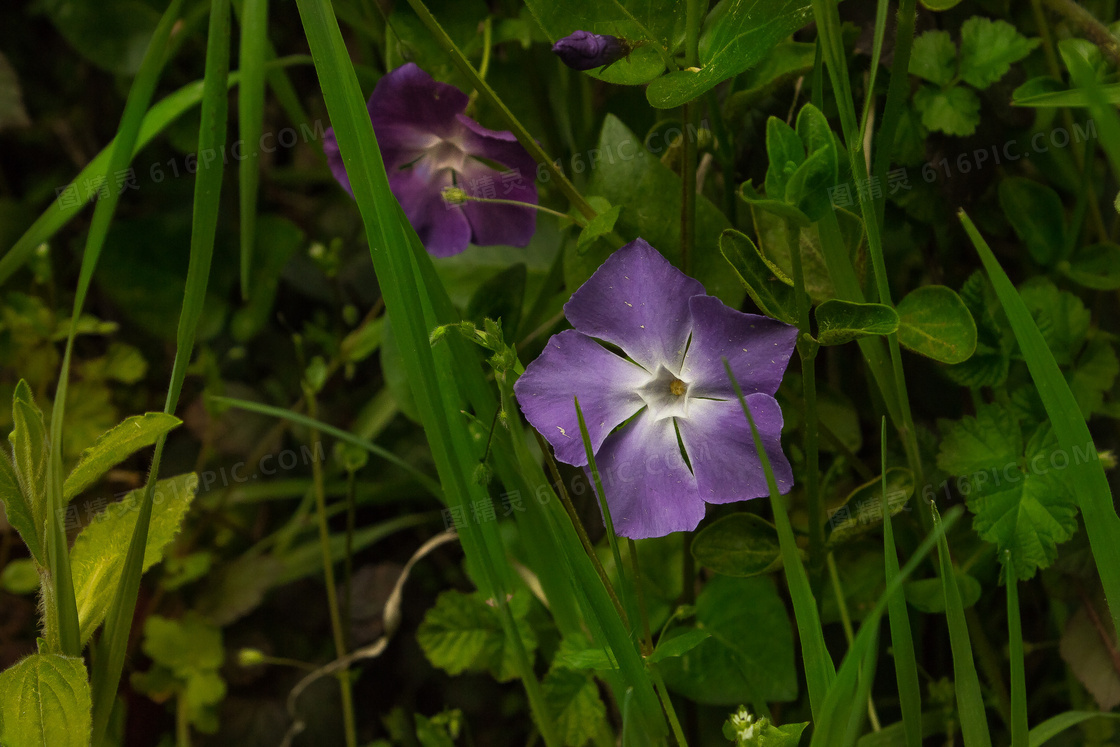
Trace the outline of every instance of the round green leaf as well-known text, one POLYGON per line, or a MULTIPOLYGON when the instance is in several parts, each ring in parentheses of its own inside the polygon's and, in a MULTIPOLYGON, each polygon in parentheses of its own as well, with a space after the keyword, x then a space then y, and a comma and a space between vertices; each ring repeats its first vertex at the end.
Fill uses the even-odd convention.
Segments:
POLYGON ((692 555, 699 565, 724 575, 740 577, 748 577, 770 572, 781 567, 780 553, 777 533, 774 527, 756 515, 747 513, 735 513, 717 520, 696 534, 691 544, 692 555))
POLYGON ((898 330, 899 324, 899 316, 895 310, 886 305, 874 303, 857 303, 834 299, 823 302, 814 310, 818 328, 817 340, 823 345, 833 345, 840 344, 865 336, 890 334, 898 330))
POLYGON ((1050 187, 1023 177, 1009 177, 1000 183, 998 191, 1000 205, 1016 233, 1036 261, 1043 266, 1050 266, 1062 256, 1065 240, 1065 225, 1063 205, 1056 191, 1050 187))
POLYGON ((958 294, 948 287, 935 285, 921 287, 913 291, 896 306, 900 322, 898 330, 899 342, 908 349, 944 363, 955 364, 967 360, 975 351, 977 343, 977 329, 973 317, 958 294))

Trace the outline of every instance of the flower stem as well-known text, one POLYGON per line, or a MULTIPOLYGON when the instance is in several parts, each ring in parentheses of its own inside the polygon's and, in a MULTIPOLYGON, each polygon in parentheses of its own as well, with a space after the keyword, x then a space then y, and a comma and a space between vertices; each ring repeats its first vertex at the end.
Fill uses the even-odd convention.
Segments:
POLYGON ((655 664, 648 667, 656 690, 670 724, 673 733, 679 747, 687 747, 688 744, 683 731, 660 672, 656 668, 655 664))
POLYGON ((597 212, 556 165, 531 134, 480 75, 421 0, 408 0, 409 4, 430 32, 436 44, 450 56, 454 64, 486 101, 498 111, 517 139, 538 164, 546 170, 559 189, 586 219, 594 218, 597 212))
POLYGON ((804 439, 806 466, 806 488, 809 516, 809 537, 810 575, 817 587, 823 569, 822 556, 824 545, 824 515, 819 485, 818 417, 816 403, 815 360, 819 345, 811 338, 810 300, 805 288, 799 229, 789 221, 788 228, 790 236, 795 237, 790 246, 790 253, 795 292, 798 306, 798 325, 800 332, 797 347, 801 362, 804 405, 804 439))
POLYGON ((468 194, 464 194, 456 198, 468 202, 477 202, 482 203, 508 205, 534 209, 540 212, 552 215, 562 220, 574 223, 582 228, 587 225, 587 221, 581 217, 576 217, 540 205, 513 200, 494 198, 484 198, 472 196, 468 194))
MULTIPOLYGON (((340 612, 338 596, 330 547, 330 538, 325 501, 325 490, 322 466, 320 460, 313 460, 312 465, 314 491, 316 502, 319 537, 322 555, 324 579, 327 593, 333 640, 337 658, 343 658, 347 653, 340 612)), ((357 742, 351 682, 345 667, 338 674, 347 747, 357 747, 357 742)), ((309 416, 318 420, 317 400, 310 386, 305 386, 305 395, 309 416)), ((320 433, 313 427, 309 432, 310 443, 320 442, 320 433)))
POLYGON ((690 133, 695 132, 696 102, 691 100, 682 107, 682 118, 684 125, 684 147, 682 171, 681 175, 682 185, 680 247, 681 269, 687 276, 691 274, 693 248, 695 233, 696 169, 697 163, 696 139, 690 133))

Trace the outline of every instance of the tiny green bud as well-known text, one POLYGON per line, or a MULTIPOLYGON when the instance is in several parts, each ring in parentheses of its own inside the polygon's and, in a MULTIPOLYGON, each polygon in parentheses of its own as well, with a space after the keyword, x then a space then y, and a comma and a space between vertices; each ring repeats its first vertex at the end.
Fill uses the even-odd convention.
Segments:
POLYGON ((468 199, 467 193, 459 187, 448 186, 442 190, 442 196, 445 202, 450 205, 457 205, 465 203, 468 199))
POLYGON ((238 653, 238 661, 240 666, 245 667, 258 666, 265 663, 265 655, 260 650, 249 648, 241 648, 238 653))

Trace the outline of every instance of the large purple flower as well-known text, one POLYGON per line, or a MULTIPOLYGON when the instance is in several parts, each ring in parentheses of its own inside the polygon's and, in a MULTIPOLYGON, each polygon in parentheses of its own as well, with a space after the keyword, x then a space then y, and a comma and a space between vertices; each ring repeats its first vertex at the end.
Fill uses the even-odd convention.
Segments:
POLYGON ((766 317, 738 312, 705 293, 702 284, 678 271, 645 241, 639 238, 614 253, 570 299, 563 310, 575 329, 556 334, 515 384, 516 397, 527 419, 551 444, 558 459, 576 466, 588 465, 573 400, 579 398, 616 531, 637 540, 695 528, 705 515, 706 503, 727 503, 767 495, 768 489, 748 424, 722 362, 726 357, 743 390, 767 452, 780 490, 786 492, 792 487, 792 470, 781 449, 782 411, 773 396, 782 379, 797 337, 796 328, 766 317), (624 357, 599 341, 620 349, 624 357))
MULTIPOLYGON (((443 197, 443 189, 456 186, 471 196, 538 204, 534 161, 511 133, 489 130, 463 114, 469 97, 454 86, 436 81, 412 62, 387 73, 377 84, 367 104, 392 190, 424 245, 433 256, 449 256, 462 252, 469 244, 526 246, 534 233, 536 210, 509 205, 479 202, 449 204, 443 197), (506 166, 505 172, 493 169, 486 161, 506 166)), ((347 191, 353 194, 332 127, 324 137, 324 149, 334 176, 347 191)))

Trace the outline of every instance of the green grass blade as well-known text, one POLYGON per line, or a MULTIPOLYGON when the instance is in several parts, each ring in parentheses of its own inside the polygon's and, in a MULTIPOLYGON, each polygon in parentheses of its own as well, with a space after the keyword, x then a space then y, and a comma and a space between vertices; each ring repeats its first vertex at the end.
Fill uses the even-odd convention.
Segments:
POLYGON ((1051 423, 1060 448, 1068 454, 1088 450, 1091 459, 1072 459, 1064 479, 1078 500, 1086 531, 1103 586, 1115 629, 1120 631, 1120 519, 1117 515, 1108 481, 1086 422, 1069 387, 1043 337, 1026 306, 973 223, 962 209, 959 216, 979 255, 1012 327, 1022 353, 1051 423))
MULTIPOLYGON (((71 318, 79 318, 121 192, 108 177, 124 171, 130 162, 139 130, 164 64, 171 30, 178 18, 182 0, 172 0, 154 32, 136 77, 127 97, 121 120, 104 176, 108 193, 97 202, 84 250, 71 318)), ((80 635, 65 530, 63 526, 63 480, 62 449, 63 425, 69 378, 69 371, 77 325, 71 325, 63 357, 52 413, 50 429, 51 457, 48 466, 47 483, 51 516, 47 533, 49 566, 53 585, 53 598, 47 602, 56 606, 58 652, 71 656, 79 655, 81 650, 80 635)), ((53 633, 48 631, 48 641, 53 633)))
POLYGON ((804 566, 800 558, 785 504, 778 490, 771 466, 745 398, 728 362, 724 358, 724 365, 750 426, 761 465, 766 476, 775 523, 778 533, 783 566, 793 605, 801 645, 812 712, 814 721, 820 718, 827 694, 836 678, 835 666, 825 643, 817 607, 804 566))
MULTIPOLYGON (((430 344, 429 334, 441 322, 423 281, 421 267, 431 259, 418 254, 410 239, 411 229, 401 218, 399 207, 391 191, 364 99, 331 5, 324 0, 297 0, 297 4, 312 54, 328 111, 366 230, 373 262, 395 333, 399 335, 404 367, 412 383, 417 407, 450 508, 467 511, 470 503, 489 500, 486 490, 471 479, 484 448, 472 440, 461 412, 463 404, 456 373, 459 367, 450 355, 450 346, 430 344)), ((459 538, 476 571, 473 578, 482 593, 496 600, 505 635, 513 651, 515 667, 523 683, 535 721, 547 746, 559 745, 560 739, 505 598, 514 573, 504 552, 495 522, 467 522, 459 538)))
POLYGON ((249 296, 251 266, 255 243, 258 192, 260 175, 260 142, 263 130, 265 78, 265 61, 267 48, 268 0, 245 0, 241 17, 239 67, 242 77, 238 100, 239 138, 243 141, 244 155, 239 164, 240 230, 240 278, 242 298, 247 300, 249 296))
POLYGON ((380 446, 349 432, 292 410, 234 398, 215 396, 210 396, 208 401, 221 405, 225 405, 251 412, 279 418, 310 428, 317 430, 363 449, 403 469, 435 497, 443 500, 443 492, 438 482, 408 462, 380 446))
POLYGON ((1004 557, 1004 565, 1006 577, 1009 644, 1009 652, 1011 672, 1010 680, 1011 698, 1011 747, 1029 747, 1029 734, 1023 641, 1018 592, 1018 579, 1014 571, 1010 551, 1006 551, 1004 557))
POLYGON ((1029 731, 1029 747, 1040 747, 1058 734, 1087 720, 1099 717, 1114 719, 1120 719, 1120 714, 1097 711, 1069 711, 1048 719, 1029 731))
MULTIPOLYGON (((983 698, 976 669, 962 601, 947 542, 943 532, 938 539, 938 552, 941 582, 944 595, 953 661, 956 696, 964 747, 991 747, 991 740, 986 718, 983 698)), ((943 523, 935 506, 931 506, 935 526, 943 523)))
MULTIPOLYGON (((899 592, 891 595, 888 600, 888 609, 892 646, 906 747, 922 747, 922 729, 921 696, 915 652, 905 594, 899 592)), ((896 583, 899 576, 899 566, 886 490, 886 421, 884 417, 881 426, 881 463, 883 479, 882 495, 885 569, 885 580, 888 586, 896 583)))
MULTIPOLYGON (((45 242, 86 207, 86 203, 64 204, 59 200, 51 203, 0 260, 0 285, 6 282, 30 258, 36 247, 45 242)), ((182 87, 154 104, 145 115, 135 142, 132 157, 185 113, 201 102, 203 93, 203 81, 196 81, 182 87)), ((81 194, 85 186, 105 174, 116 140, 115 138, 86 165, 65 189, 73 188, 81 194)), ((291 65, 311 63, 310 57, 305 55, 293 55, 268 63, 269 72, 278 72, 291 65)), ((229 75, 229 87, 239 84, 239 74, 234 72, 229 75)))
MULTIPOLYGON (((93 672, 93 744, 99 746, 103 743, 124 663, 139 587, 153 506, 153 495, 166 436, 157 441, 151 469, 118 588, 108 613, 93 672)), ((217 158, 205 165, 201 162, 196 175, 189 265, 177 337, 177 347, 164 410, 169 415, 175 410, 190 358, 205 296, 217 222, 223 171, 223 159, 217 158)), ((213 0, 211 4, 198 147, 200 153, 212 148, 215 152, 225 143, 228 114, 228 81, 230 38, 230 0, 213 0)))

